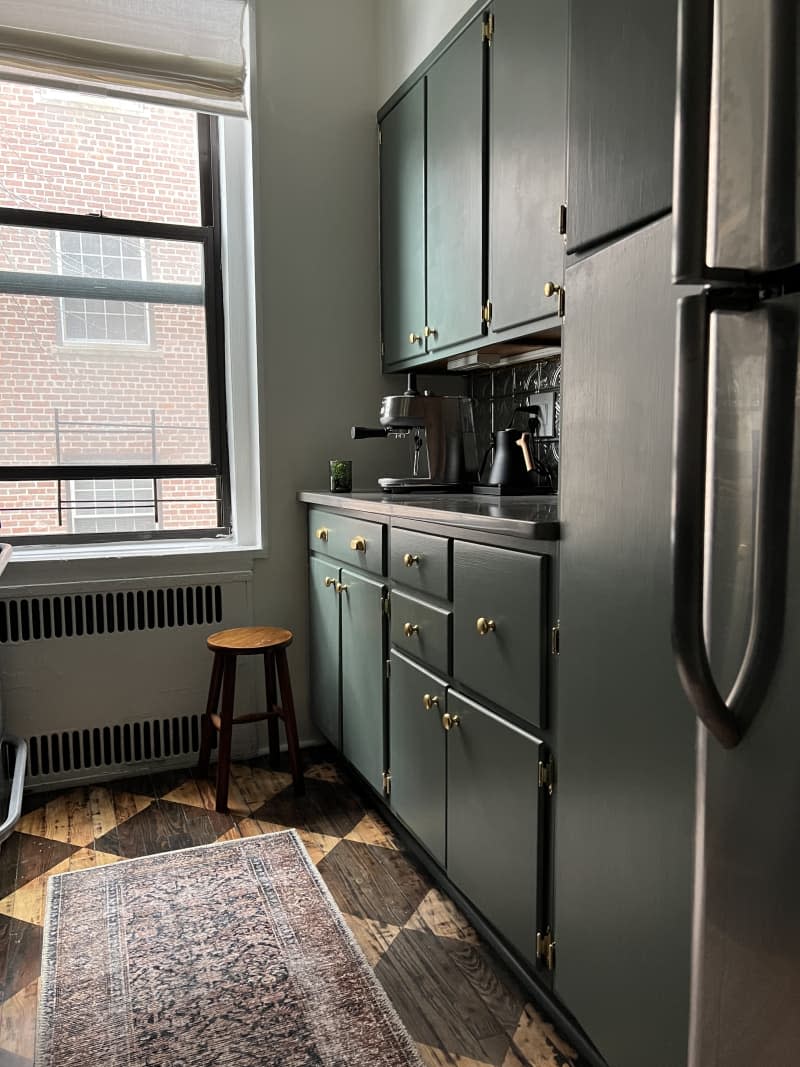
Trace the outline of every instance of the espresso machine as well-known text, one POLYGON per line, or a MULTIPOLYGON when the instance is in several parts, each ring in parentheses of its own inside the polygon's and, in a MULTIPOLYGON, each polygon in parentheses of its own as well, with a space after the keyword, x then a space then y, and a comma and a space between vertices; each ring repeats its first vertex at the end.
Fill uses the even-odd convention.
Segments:
POLYGON ((415 375, 408 376, 408 389, 402 394, 386 396, 381 399, 378 428, 353 426, 350 434, 353 440, 367 438, 404 438, 408 441, 410 473, 402 476, 378 478, 379 486, 386 492, 403 492, 426 490, 443 492, 469 489, 476 481, 477 457, 472 400, 467 397, 434 395, 427 390, 416 391, 415 375))

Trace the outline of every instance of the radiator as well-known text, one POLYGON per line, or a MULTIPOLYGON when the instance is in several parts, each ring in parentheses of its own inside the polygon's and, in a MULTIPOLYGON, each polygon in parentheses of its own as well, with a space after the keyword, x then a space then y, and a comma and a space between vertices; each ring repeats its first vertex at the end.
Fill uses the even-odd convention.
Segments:
MULTIPOLYGON (((4 590, 0 598, 0 680, 7 733, 28 740, 27 786, 48 788, 64 782, 91 782, 173 766, 191 766, 199 748, 199 721, 205 705, 212 659, 205 643, 207 635, 221 629, 252 624, 251 572, 237 572, 17 588, 4 590)), ((252 711, 264 681, 245 657, 238 664, 236 713, 252 711)), ((233 737, 233 755, 240 759, 263 749, 259 724, 237 725, 233 737)))

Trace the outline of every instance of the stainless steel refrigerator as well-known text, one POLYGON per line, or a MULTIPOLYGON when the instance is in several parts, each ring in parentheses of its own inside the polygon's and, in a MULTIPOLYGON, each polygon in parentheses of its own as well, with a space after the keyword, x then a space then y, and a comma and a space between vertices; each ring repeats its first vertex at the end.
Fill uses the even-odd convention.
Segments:
POLYGON ((555 881, 556 989, 611 1067, 753 1067, 800 1061, 800 428, 797 375, 800 328, 800 174, 798 160, 800 16, 797 0, 681 0, 673 212, 567 268, 563 380, 562 547, 555 881))

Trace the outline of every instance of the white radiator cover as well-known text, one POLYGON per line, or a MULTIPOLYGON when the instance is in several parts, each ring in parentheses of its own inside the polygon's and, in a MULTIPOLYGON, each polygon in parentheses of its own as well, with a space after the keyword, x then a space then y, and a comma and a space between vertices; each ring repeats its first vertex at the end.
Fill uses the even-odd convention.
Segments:
MULTIPOLYGON (((212 657, 206 646, 206 636, 218 630, 253 623, 251 571, 5 588, 0 596, 0 677, 6 733, 29 740, 28 786, 52 787, 62 782, 90 782, 176 765, 191 765, 196 759, 199 717, 205 708, 212 657)), ((237 714, 252 710, 263 698, 262 657, 241 657, 237 669, 237 714)), ((233 736, 233 754, 240 759, 263 750, 261 723, 236 726, 233 736)))

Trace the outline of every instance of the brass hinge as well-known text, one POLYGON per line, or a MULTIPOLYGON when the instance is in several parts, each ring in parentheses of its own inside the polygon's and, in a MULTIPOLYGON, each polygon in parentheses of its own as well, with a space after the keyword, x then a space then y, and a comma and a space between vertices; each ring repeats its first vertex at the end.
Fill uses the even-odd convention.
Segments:
POLYGON ((558 620, 551 630, 551 654, 555 656, 560 656, 560 620, 558 620))
POLYGON ((560 235, 566 236, 567 230, 567 204, 560 204, 559 208, 558 231, 560 235))
POLYGON ((391 783, 392 779, 391 772, 387 770, 383 772, 382 777, 383 791, 385 796, 391 796, 391 783))
POLYGON ((556 944, 555 939, 549 927, 548 927, 545 933, 537 932, 536 939, 536 960, 544 964, 548 970, 553 971, 555 964, 555 950, 556 944))
POLYGON ((492 318, 492 305, 491 301, 487 301, 487 302, 482 308, 481 313, 482 321, 486 323, 490 323, 492 318))
POLYGON ((378 126, 377 129, 378 142, 379 146, 382 145, 382 130, 380 126, 378 126))
POLYGON ((482 33, 482 40, 487 42, 491 45, 494 33, 494 15, 490 12, 483 24, 482 33))
POLYGON ((555 766, 553 757, 550 755, 546 763, 543 761, 539 761, 538 766, 538 785, 540 789, 547 789, 548 795, 552 796, 555 788, 555 766))
POLYGON ((386 679, 389 679, 391 675, 391 662, 388 658, 385 662, 385 675, 386 679))
POLYGON ((385 355, 385 345, 383 339, 381 339, 380 348, 380 353, 382 359, 385 355))
POLYGON ((387 594, 387 596, 383 597, 382 602, 383 610, 383 614, 388 617, 391 615, 390 598, 387 594))

